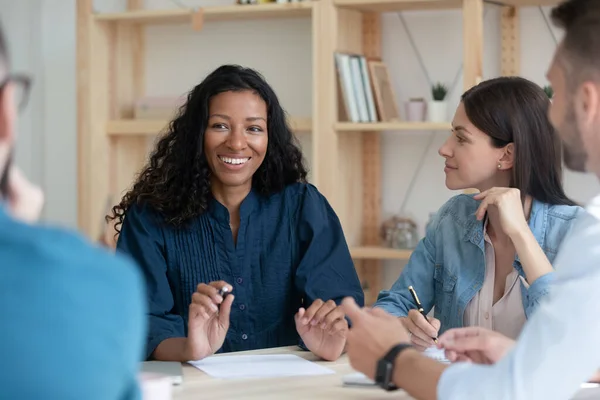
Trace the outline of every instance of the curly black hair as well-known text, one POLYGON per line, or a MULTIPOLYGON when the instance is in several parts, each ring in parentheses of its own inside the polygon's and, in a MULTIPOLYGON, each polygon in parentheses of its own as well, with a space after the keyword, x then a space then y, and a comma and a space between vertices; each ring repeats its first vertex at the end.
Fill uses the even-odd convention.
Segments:
POLYGON ((252 185, 259 194, 268 195, 283 190, 286 185, 298 182, 306 182, 307 171, 299 145, 287 122, 286 115, 275 93, 261 74, 254 70, 236 65, 222 65, 212 72, 188 94, 186 103, 182 106, 177 115, 170 123, 165 134, 158 142, 150 156, 148 164, 142 169, 133 186, 123 197, 106 218, 107 222, 116 219, 115 229, 118 234, 128 209, 133 205, 143 203, 159 213, 167 224, 177 227, 204 213, 212 196, 210 181, 211 172, 204 153, 204 137, 208 121, 210 99, 217 94, 230 91, 253 91, 263 99, 267 106, 267 116, 268 146, 264 161, 253 176, 252 185))

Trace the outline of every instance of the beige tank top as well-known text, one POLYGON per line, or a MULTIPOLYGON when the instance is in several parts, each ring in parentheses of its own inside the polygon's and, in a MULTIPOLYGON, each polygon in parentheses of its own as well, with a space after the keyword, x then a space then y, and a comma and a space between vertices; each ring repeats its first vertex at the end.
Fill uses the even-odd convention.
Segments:
POLYGON ((512 339, 516 339, 520 333, 526 321, 522 300, 521 284, 528 288, 527 282, 514 269, 506 278, 504 295, 493 305, 495 270, 495 251, 487 232, 487 222, 484 228, 484 234, 486 270, 483 285, 466 307, 463 320, 464 326, 478 326, 496 331, 512 339))

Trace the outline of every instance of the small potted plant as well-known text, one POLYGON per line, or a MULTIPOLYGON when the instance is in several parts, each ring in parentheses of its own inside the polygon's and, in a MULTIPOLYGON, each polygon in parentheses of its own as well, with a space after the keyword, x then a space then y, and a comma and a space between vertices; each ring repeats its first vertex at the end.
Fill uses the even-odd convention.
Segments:
POLYGON ((407 117, 406 119, 411 122, 421 122, 425 120, 426 108, 426 101, 422 98, 410 98, 405 104, 407 117))
POLYGON ((545 85, 543 89, 546 94, 550 100, 553 96, 553 90, 551 86, 549 85, 545 85))
POLYGON ((439 82, 432 86, 432 95, 433 99, 428 105, 428 121, 433 122, 447 122, 447 105, 446 96, 448 92, 447 86, 439 82))

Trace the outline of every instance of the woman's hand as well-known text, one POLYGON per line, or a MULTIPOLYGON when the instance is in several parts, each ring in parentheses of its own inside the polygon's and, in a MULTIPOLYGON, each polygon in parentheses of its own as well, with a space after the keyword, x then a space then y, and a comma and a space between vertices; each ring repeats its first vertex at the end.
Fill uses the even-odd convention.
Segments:
POLYGON ((340 357, 344 349, 346 341, 346 334, 348 330, 348 326, 343 309, 332 300, 325 302, 317 298, 308 309, 300 308, 295 317, 296 328, 305 345, 312 353, 328 361, 333 361, 340 357))
POLYGON ((232 294, 226 295, 225 298, 218 294, 221 288, 227 288, 229 294, 232 290, 232 286, 223 281, 219 281, 206 284, 199 284, 196 291, 192 296, 192 302, 189 309, 188 328, 188 335, 184 352, 186 360, 199 360, 215 353, 223 344, 230 322, 229 320, 231 308, 234 298, 232 294))
POLYGON ((482 201, 476 213, 477 219, 481 220, 488 208, 493 207, 498 211, 501 228, 505 234, 509 236, 520 259, 528 284, 531 285, 540 277, 552 272, 553 268, 546 256, 545 252, 538 243, 525 218, 519 189, 511 188, 493 188, 474 196, 474 199, 482 201))
POLYGON ((501 228, 505 234, 512 238, 515 235, 524 230, 529 230, 529 228, 524 214, 520 190, 515 188, 495 187, 480 193, 474 196, 474 200, 481 200, 481 203, 475 214, 478 220, 482 220, 487 210, 492 207, 498 210, 501 228))
POLYGON ((399 318, 402 323, 409 333, 410 335, 411 343, 418 349, 422 351, 427 348, 435 345, 434 338, 437 338, 439 330, 441 325, 440 321, 435 318, 428 318, 430 322, 425 319, 421 313, 414 309, 410 309, 408 316, 399 318))

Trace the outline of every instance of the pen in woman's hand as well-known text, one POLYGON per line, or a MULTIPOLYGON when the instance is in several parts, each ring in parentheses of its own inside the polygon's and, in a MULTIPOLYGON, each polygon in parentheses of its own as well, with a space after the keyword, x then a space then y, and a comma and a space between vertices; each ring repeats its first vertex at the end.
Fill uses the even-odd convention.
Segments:
MULTIPOLYGON (((412 296, 417 306, 418 310, 428 323, 430 323, 430 322, 420 302, 416 293, 416 292, 412 286, 409 286, 408 289, 412 296)), ((438 341, 437 337, 432 337, 432 338, 437 345, 438 341)))

